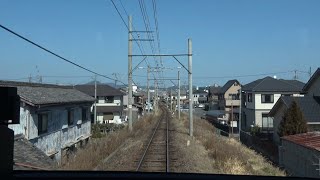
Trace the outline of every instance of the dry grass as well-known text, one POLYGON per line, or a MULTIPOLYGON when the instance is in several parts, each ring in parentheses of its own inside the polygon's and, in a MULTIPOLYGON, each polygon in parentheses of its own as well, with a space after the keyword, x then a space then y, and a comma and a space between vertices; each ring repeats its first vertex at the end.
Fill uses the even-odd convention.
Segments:
MULTIPOLYGON (((213 168, 220 174, 232 174, 253 175, 276 176, 285 176, 285 173, 278 168, 274 166, 259 154, 243 145, 235 139, 231 139, 215 134, 215 127, 205 120, 198 118, 194 118, 194 140, 201 143, 205 148, 207 150, 208 156, 211 159, 213 168)), ((185 128, 189 129, 189 124, 188 117, 184 113, 181 118, 183 124, 185 128)))
POLYGON ((131 134, 128 130, 128 126, 118 131, 110 133, 106 137, 100 138, 92 138, 90 142, 83 149, 79 149, 75 154, 73 158, 70 158, 68 162, 59 169, 64 170, 92 170, 95 168, 106 158, 125 142, 131 138, 136 138, 139 134, 150 126, 154 117, 152 115, 146 116, 142 119, 138 121, 133 124, 134 131, 131 134))

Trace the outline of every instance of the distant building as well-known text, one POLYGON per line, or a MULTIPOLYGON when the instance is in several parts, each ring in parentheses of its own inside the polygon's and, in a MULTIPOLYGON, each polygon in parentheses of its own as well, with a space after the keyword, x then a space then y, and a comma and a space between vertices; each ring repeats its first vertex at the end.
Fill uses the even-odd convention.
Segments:
POLYGON ((20 124, 9 125, 9 128, 14 129, 14 135, 21 134, 34 145, 42 151, 48 156, 60 163, 62 162, 62 158, 66 152, 80 146, 88 141, 91 134, 91 125, 89 113, 90 108, 95 99, 77 90, 63 86, 45 84, 27 83, 7 81, 0 81, 0 86, 16 87, 21 100, 20 107, 20 124))
MULTIPOLYGON (((97 100, 96 104, 97 108, 96 113, 97 111, 97 122, 100 123, 113 123, 118 124, 122 123, 121 116, 122 116, 123 108, 123 99, 124 93, 117 89, 105 84, 99 84, 98 83, 96 92, 97 100)), ((74 88, 92 97, 96 96, 95 95, 95 89, 94 85, 75 85, 74 88)), ((93 117, 94 107, 93 105, 91 108, 92 119, 94 119, 93 117)))
POLYGON ((209 88, 208 97, 209 109, 212 110, 218 110, 219 108, 219 93, 221 89, 221 87, 219 86, 212 86, 209 88))
POLYGON ((208 101, 208 92, 207 92, 203 90, 197 90, 193 92, 193 104, 195 105, 202 104, 206 104, 208 101))
POLYGON ((219 102, 219 108, 220 110, 224 110, 229 113, 225 114, 227 115, 227 119, 230 119, 231 111, 234 111, 234 117, 233 119, 238 119, 238 113, 235 113, 236 111, 240 112, 239 111, 235 109, 239 109, 240 103, 240 95, 239 97, 241 85, 238 80, 230 80, 223 86, 222 86, 219 92, 218 98, 219 102))

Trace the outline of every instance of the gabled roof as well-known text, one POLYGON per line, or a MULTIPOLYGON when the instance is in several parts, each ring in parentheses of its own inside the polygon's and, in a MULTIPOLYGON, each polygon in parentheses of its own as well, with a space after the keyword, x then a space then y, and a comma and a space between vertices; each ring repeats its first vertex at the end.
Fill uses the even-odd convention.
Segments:
POLYGON ((17 87, 17 92, 21 99, 21 100, 26 102, 31 105, 42 105, 61 104, 78 103, 89 102, 93 102, 94 100, 95 99, 75 89, 69 88, 64 86, 52 85, 48 84, 26 83, 17 82, 11 81, 0 81, 0 86, 9 87, 17 87))
POLYGON ((307 132, 309 133, 305 133, 292 135, 282 137, 281 139, 289 141, 299 145, 303 146, 307 148, 312 149, 319 151, 320 151, 320 132, 307 132))
POLYGON ((226 81, 228 82, 223 86, 221 88, 219 93, 224 94, 234 83, 238 83, 240 85, 239 81, 235 79, 233 80, 226 81))
POLYGON ((196 90, 192 93, 195 94, 208 94, 206 91, 202 90, 196 90))
POLYGON ((218 94, 220 92, 221 88, 220 86, 216 87, 215 86, 211 86, 209 90, 210 93, 213 94, 218 94))
POLYGON ((276 113, 278 110, 280 105, 283 104, 287 107, 285 108, 289 108, 293 101, 296 100, 297 103, 302 112, 307 123, 311 123, 320 122, 320 99, 317 97, 310 96, 298 97, 288 96, 284 96, 280 98, 279 99, 273 107, 269 113, 269 115, 273 117, 276 113))
POLYGON ((267 77, 254 81, 243 86, 242 90, 245 91, 264 92, 301 92, 302 89, 304 85, 304 83, 296 80, 291 80, 277 79, 267 76, 267 77))
MULTIPOLYGON (((97 96, 120 96, 124 95, 124 93, 120 91, 120 90, 105 84, 100 84, 98 85, 97 86, 97 96)), ((94 96, 95 94, 95 86, 93 85, 77 85, 73 87, 82 92, 91 96, 94 96)))
POLYGON ((306 93, 310 87, 319 76, 320 78, 320 68, 318 68, 312 76, 305 85, 302 90, 302 91, 306 93))
POLYGON ((21 135, 16 135, 14 139, 14 164, 13 169, 16 170, 53 170, 57 167, 57 163, 46 155, 45 153, 36 147, 30 142, 26 139, 25 139, 23 135, 19 134, 21 135))

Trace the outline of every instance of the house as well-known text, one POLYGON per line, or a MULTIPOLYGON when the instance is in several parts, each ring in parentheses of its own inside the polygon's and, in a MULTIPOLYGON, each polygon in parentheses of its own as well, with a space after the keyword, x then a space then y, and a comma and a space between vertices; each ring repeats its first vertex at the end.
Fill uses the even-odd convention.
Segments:
POLYGON ((57 167, 57 162, 56 162, 45 154, 45 153, 38 148, 36 147, 21 134, 17 134, 19 135, 15 135, 14 139, 13 164, 13 170, 55 170, 57 167))
MULTIPOLYGON (((96 93, 97 99, 96 103, 97 109, 96 108, 97 118, 97 123, 114 123, 118 124, 122 123, 121 116, 122 116, 123 108, 123 99, 124 93, 117 89, 110 86, 106 84, 98 84, 97 86, 96 93)), ((95 86, 93 85, 75 85, 74 88, 92 97, 95 97, 95 86)), ((94 106, 92 106, 91 109, 92 119, 95 119, 93 118, 94 110, 94 106)))
POLYGON ((279 99, 270 111, 269 116, 273 118, 273 126, 274 124, 273 131, 275 132, 273 135, 273 139, 276 144, 280 144, 280 138, 277 132, 281 121, 285 111, 289 108, 293 101, 296 101, 307 123, 308 131, 320 131, 320 67, 314 74, 305 85, 302 90, 304 94, 304 97, 283 96, 279 99))
POLYGON ((273 122, 272 118, 268 115, 270 111, 280 97, 285 96, 301 96, 300 94, 305 83, 295 80, 289 80, 279 79, 273 78, 268 76, 264 78, 256 80, 243 86, 242 91, 242 97, 243 105, 241 109, 242 113, 241 126, 242 131, 250 131, 252 126, 257 126, 261 128, 263 132, 273 132, 273 122))
POLYGON ((298 177, 302 177, 319 178, 320 150, 320 132, 310 132, 306 133, 281 137, 282 145, 279 149, 279 165, 285 168, 290 175, 298 177))
POLYGON ((269 114, 270 117, 273 117, 273 140, 276 144, 280 144, 280 138, 277 132, 281 121, 284 115, 285 110, 287 110, 291 105, 293 101, 296 101, 304 117, 304 118, 307 122, 308 131, 320 131, 320 97, 307 96, 303 97, 284 96, 279 99, 271 110, 269 114))
POLYGON ((209 87, 208 97, 209 109, 212 110, 218 110, 219 108, 219 93, 221 89, 221 87, 217 85, 216 85, 209 87))
POLYGON ((208 102, 208 97, 207 99, 208 93, 208 92, 201 90, 197 90, 193 92, 193 97, 194 95, 193 102, 194 105, 205 104, 208 102))
MULTIPOLYGON (((231 111, 236 111, 236 109, 239 109, 240 103, 239 93, 241 86, 241 85, 238 80, 233 79, 235 80, 230 80, 225 83, 221 88, 218 94, 219 105, 219 109, 221 110, 225 110, 226 112, 230 112, 230 113, 225 114, 227 115, 227 119, 230 119, 230 117, 231 111)), ((235 114, 234 114, 234 116, 239 116, 235 114)))
POLYGON ((77 90, 63 86, 46 84, 28 83, 8 81, 0 81, 0 86, 9 87, 17 87, 17 92, 20 97, 20 124, 8 125, 13 130, 15 135, 19 134, 23 134, 27 140, 46 154, 59 163, 61 163, 67 151, 75 148, 87 142, 91 134, 91 125, 89 113, 89 109, 94 102, 93 98, 77 90))
MULTIPOLYGON (((176 91, 172 90, 169 92, 171 101, 173 106, 176 105, 177 108, 178 106, 177 107, 178 101, 178 90, 176 91)), ((180 103, 181 107, 184 103, 184 102, 187 98, 187 91, 185 90, 180 90, 180 103)))

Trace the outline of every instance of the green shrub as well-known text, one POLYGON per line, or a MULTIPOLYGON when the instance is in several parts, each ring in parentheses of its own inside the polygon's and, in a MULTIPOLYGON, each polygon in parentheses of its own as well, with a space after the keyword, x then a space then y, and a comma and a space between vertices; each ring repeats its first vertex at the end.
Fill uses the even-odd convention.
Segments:
POLYGON ((261 133, 261 129, 258 125, 254 125, 251 129, 250 133, 252 134, 250 135, 256 136, 261 133))

